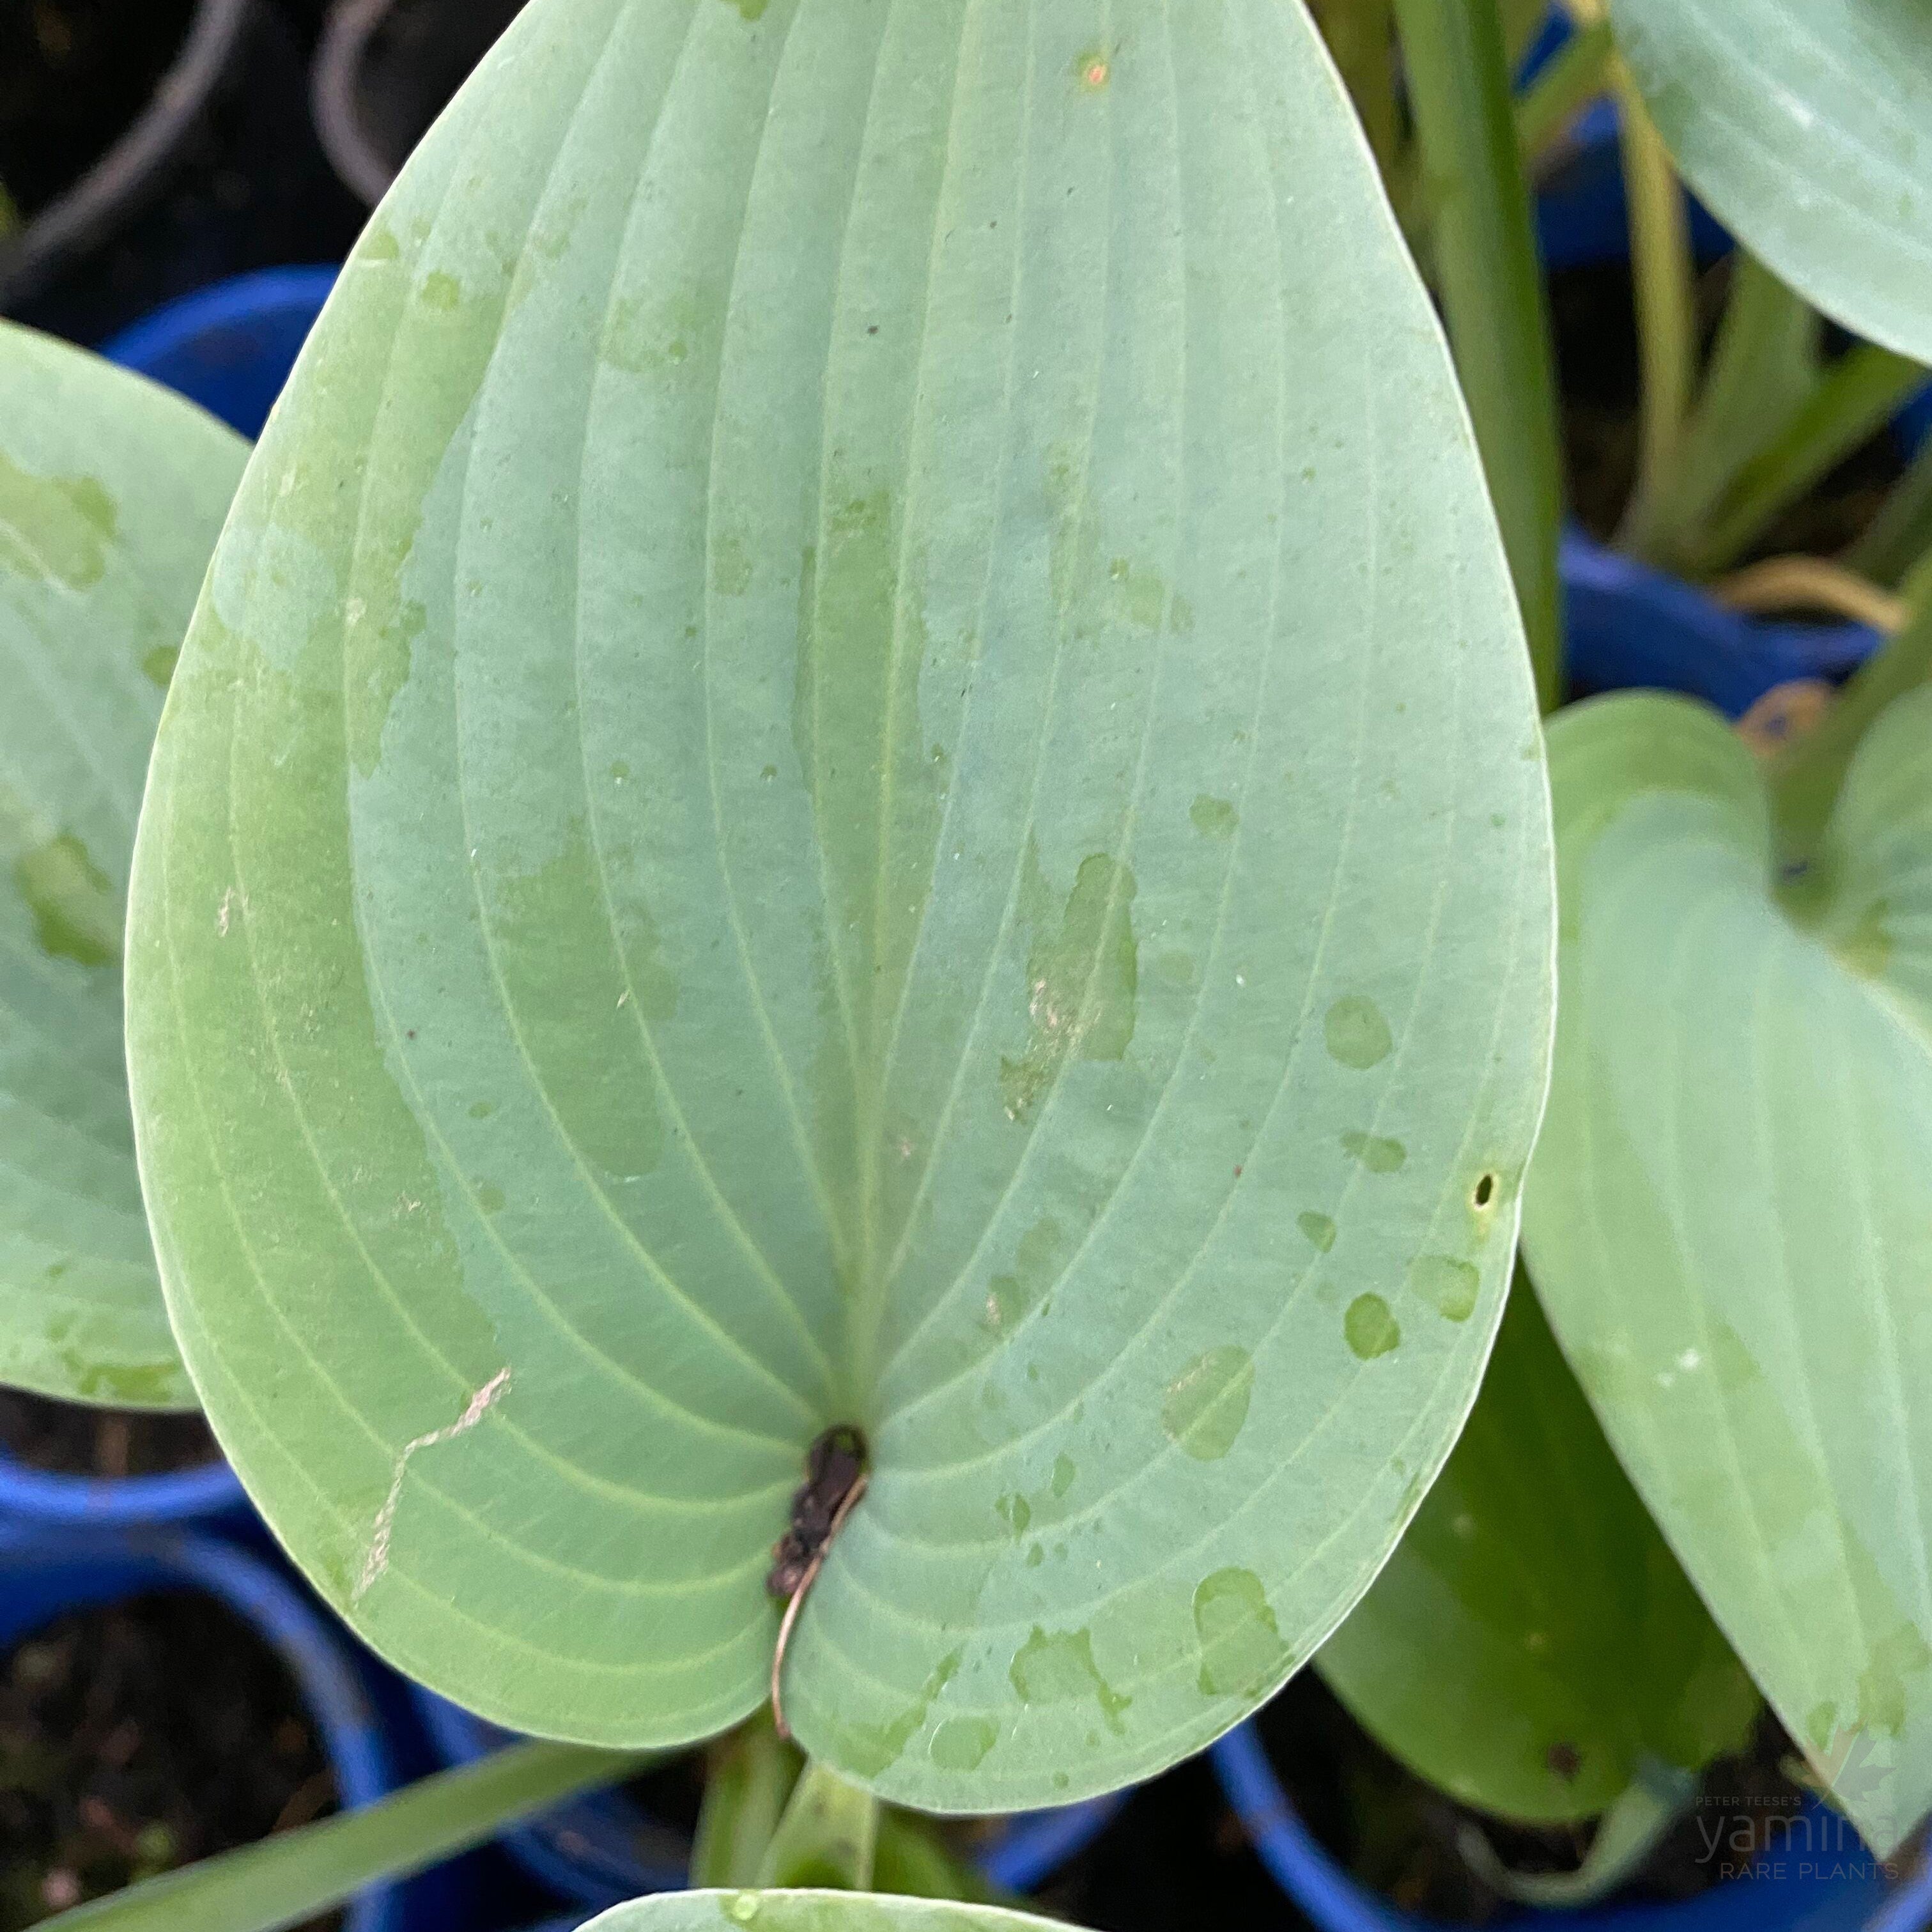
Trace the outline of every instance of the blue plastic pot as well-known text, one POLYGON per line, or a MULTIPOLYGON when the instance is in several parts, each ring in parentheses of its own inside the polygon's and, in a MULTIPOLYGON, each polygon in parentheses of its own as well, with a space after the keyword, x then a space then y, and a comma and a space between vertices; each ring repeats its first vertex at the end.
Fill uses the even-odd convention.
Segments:
POLYGON ((101 350, 108 358, 181 392, 252 440, 260 432, 337 277, 335 267, 321 266, 272 269, 238 277, 190 294, 162 308, 112 339, 101 350))
POLYGON ((247 1510, 246 1496, 232 1471, 221 1461, 178 1472, 116 1479, 105 1479, 45 1472, 28 1467, 0 1450, 0 1522, 21 1526, 112 1529, 204 1523, 247 1510))
MULTIPOLYGON (((1498 1922, 1498 1932, 1918 1932, 1932 1913, 1932 1873, 1921 1873, 1893 1889, 1874 1860, 1820 1857, 1811 1862, 1799 1855, 1774 1862, 1766 1875, 1740 1879, 1683 1901, 1562 1912, 1523 1910, 1498 1922)), ((1316 1840, 1289 1804, 1251 1720, 1213 1747, 1212 1758, 1217 1778, 1264 1864, 1318 1932, 1455 1932, 1437 1922, 1404 1912, 1363 1888, 1316 1840)))
MULTIPOLYGON (((241 1618, 279 1654, 298 1687, 346 1809, 360 1808, 388 1794, 397 1785, 390 1748, 353 1654, 338 1627, 284 1576, 257 1556, 209 1538, 172 1530, 31 1532, 16 1528, 0 1533, 0 1645, 10 1646, 64 1615, 156 1589, 188 1589, 212 1597, 241 1618)), ((347 1915, 348 1932, 402 1932, 406 1922, 401 1888, 379 1886, 363 1893, 347 1915)))
POLYGON ((1870 656, 1880 643, 1876 633, 1862 625, 1772 622, 1726 609, 1690 584, 1606 549, 1574 530, 1564 536, 1560 562, 1565 604, 1567 662, 1571 693, 1576 697, 1626 688, 1668 688, 1700 698, 1735 718, 1772 688, 1801 678, 1840 682, 1870 656))
MULTIPOLYGON (((627 1796, 605 1790, 570 1800, 502 1834, 500 1842, 525 1870, 564 1898, 597 1910, 644 1893, 682 1888, 688 1882, 685 1849, 658 1860, 640 1855, 639 1844, 654 1830, 627 1796)), ((1070 1806, 1012 1818, 979 1852, 982 1874, 1002 1890, 1022 1894, 1037 1888, 1102 1832, 1130 1795, 1124 1792, 1070 1806)), ((427 1690, 418 1690, 417 1702, 425 1729, 444 1762, 452 1766, 473 1762, 505 1743, 509 1734, 427 1690)))
MULTIPOLYGON (((170 304, 113 339, 103 351, 112 359, 184 394, 249 437, 257 435, 336 278, 334 268, 274 269, 225 281, 170 304)), ((247 1510, 240 1484, 224 1464, 154 1476, 105 1480, 45 1472, 28 1468, 0 1451, 0 1521, 109 1528, 200 1523, 247 1510)))

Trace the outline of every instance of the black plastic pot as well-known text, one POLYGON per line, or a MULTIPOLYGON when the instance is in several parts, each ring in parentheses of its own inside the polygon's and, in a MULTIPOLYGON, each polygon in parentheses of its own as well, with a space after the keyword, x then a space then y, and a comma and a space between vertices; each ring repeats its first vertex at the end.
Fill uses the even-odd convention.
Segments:
POLYGON ((238 59, 259 0, 199 0, 180 49, 142 112, 82 176, 34 213, 18 237, 0 245, 0 310, 11 310, 36 294, 71 262, 100 248, 152 198, 238 59))
POLYGON ((46 19, 72 18, 76 51, 23 80, 22 50, 32 53, 40 38, 21 20, 39 19, 42 1, 4 0, 0 16, 0 170, 28 213, 26 233, 0 245, 0 313, 82 344, 95 346, 171 300, 248 271, 341 258, 366 218, 366 210, 338 181, 308 122, 309 33, 294 16, 299 0, 56 0, 46 19))
POLYGON ((317 134, 340 179, 368 205, 379 201, 411 151, 478 61, 520 11, 524 0, 339 0, 329 14, 312 74, 312 106, 317 134))

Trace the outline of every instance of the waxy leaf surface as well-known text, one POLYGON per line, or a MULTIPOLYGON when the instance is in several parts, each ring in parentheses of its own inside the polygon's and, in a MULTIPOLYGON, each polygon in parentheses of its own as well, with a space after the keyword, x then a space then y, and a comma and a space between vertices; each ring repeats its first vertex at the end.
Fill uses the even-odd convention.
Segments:
POLYGON ((1932 11, 1920 0, 1612 0, 1612 25, 1652 113, 1687 182, 1750 251, 1832 318, 1885 346, 1932 362, 1932 11))
POLYGON ((786 1665, 787 1714, 809 1752, 898 1801, 939 1810, 1020 1808, 1118 1786, 1202 1747, 1282 1682, 1366 1587, 1467 1413, 1495 1327, 1546 1066, 1552 921, 1545 772, 1506 572, 1444 346, 1331 71, 1298 4, 1210 0, 1180 22, 1138 0, 536 0, 420 150, 356 251, 243 487, 190 643, 158 758, 136 869, 130 1048, 164 1271, 190 1366, 254 1495, 320 1586, 386 1655, 501 1722, 590 1742, 674 1742, 718 1731, 764 1696, 778 1617, 764 1576, 813 1438, 837 1423, 865 1431, 872 1480, 812 1591, 786 1665))
POLYGON ((1749 752, 1716 715, 1684 700, 1645 694, 1596 701, 1563 716, 1550 732, 1559 839, 1562 1000, 1551 1113, 1534 1164, 1525 1231, 1528 1263, 1554 1328, 1622 1461, 1724 1633, 1791 1733, 1876 1850, 1887 1854, 1932 1802, 1932 689, 1896 700, 1861 746, 1819 855, 1802 878, 1784 878, 1766 788, 1749 752))
POLYGON ((122 1040, 122 956, 128 876, 149 752, 171 670, 247 452, 243 442, 190 404, 103 361, 16 326, 0 322, 0 1382, 64 1399, 135 1406, 193 1407, 196 1396, 172 1341, 142 1204, 129 1110, 122 1040))
POLYGON ((830 1891, 712 1891, 659 1894, 619 1906, 589 1922, 584 1932, 1050 1932, 1060 1922, 1004 1909, 944 1900, 830 1891))

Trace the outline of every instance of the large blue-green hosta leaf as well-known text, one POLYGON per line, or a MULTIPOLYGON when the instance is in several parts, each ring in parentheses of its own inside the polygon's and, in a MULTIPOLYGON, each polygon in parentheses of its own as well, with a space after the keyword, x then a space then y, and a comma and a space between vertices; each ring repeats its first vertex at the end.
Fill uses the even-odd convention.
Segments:
POLYGON ((1534 1166, 1526 1232, 1531 1268, 1556 1331, 1621 1458, 1718 1621, 1784 1722, 1874 1847, 1886 1853, 1932 1802, 1932 689, 1896 700, 1861 746, 1820 856, 1804 879, 1782 882, 1766 788, 1748 751, 1716 716, 1679 698, 1635 695, 1580 706, 1551 730, 1561 864, 1562 1006, 1550 1117, 1534 1166))
POLYGON ((1612 20, 1621 45, 1672 155, 1692 187, 1753 253, 1827 314, 1877 343, 1932 362, 1932 13, 1922 0, 1612 0, 1612 20))
POLYGON ((246 453, 242 442, 190 405, 102 361, 16 326, 0 323, 0 1380, 63 1398, 160 1407, 192 1406, 196 1398, 170 1336, 141 1203, 123 1064, 121 970, 124 901, 136 816, 156 723, 177 651, 246 453))
POLYGON ((247 1483, 320 1586, 387 1656, 505 1723, 594 1742, 676 1742, 718 1730, 764 1696, 777 1618, 764 1576, 812 1439, 842 1421, 869 1436, 872 1482, 808 1603, 788 1663, 788 1713, 810 1751, 896 1799, 942 1809, 1025 1806, 1117 1785, 1200 1747, 1278 1685, 1366 1587, 1462 1423, 1496 1325, 1545 1068, 1552 944, 1544 772, 1509 585, 1444 346, 1319 44, 1289 0, 1208 0, 1179 21, 1147 0, 536 0, 416 158, 357 251, 244 484, 184 658, 148 796, 134 897, 130 1048, 158 1252, 189 1364, 247 1483))

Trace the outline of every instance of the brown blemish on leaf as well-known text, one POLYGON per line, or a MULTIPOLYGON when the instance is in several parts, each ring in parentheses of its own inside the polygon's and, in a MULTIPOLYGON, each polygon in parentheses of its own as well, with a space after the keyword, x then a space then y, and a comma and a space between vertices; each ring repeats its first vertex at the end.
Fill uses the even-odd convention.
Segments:
MULTIPOLYGON (((1130 914, 1136 888, 1132 872, 1108 854, 1098 854, 1083 860, 1056 931, 1038 920, 1028 961, 1028 1010, 1032 1034, 1022 1057, 1001 1059, 998 1083, 1006 1113, 1014 1120, 1025 1118, 1070 1058, 1108 1061, 1123 1059, 1136 1029, 1138 985, 1137 947, 1130 914)), ((1036 860, 1029 852, 1030 896, 1036 901, 1043 892, 1036 860)))
POLYGON ((507 1366, 472 1395, 464 1411, 454 1423, 415 1438, 404 1448, 395 1465, 389 1490, 375 1520, 364 1562, 351 1596, 352 1604, 358 1603, 388 1568, 395 1517, 407 1468, 411 1460, 422 1450, 448 1442, 475 1428, 509 1388, 512 1372, 507 1366))

